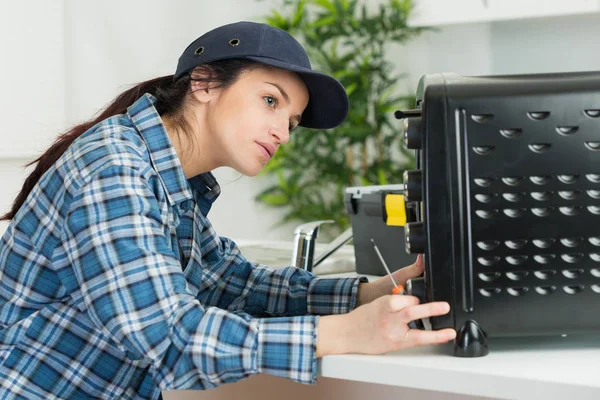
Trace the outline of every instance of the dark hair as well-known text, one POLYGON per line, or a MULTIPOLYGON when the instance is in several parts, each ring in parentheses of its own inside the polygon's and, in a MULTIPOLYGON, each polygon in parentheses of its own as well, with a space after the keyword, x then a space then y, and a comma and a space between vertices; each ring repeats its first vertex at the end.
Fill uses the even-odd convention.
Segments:
POLYGON ((243 59, 227 59, 201 65, 195 68, 191 74, 186 74, 176 81, 173 80, 173 75, 164 76, 146 81, 138 84, 118 95, 97 117, 74 126, 64 133, 59 135, 53 144, 39 157, 26 165, 26 167, 37 164, 34 170, 26 179, 9 212, 0 217, 0 220, 12 220, 36 184, 43 175, 62 155, 76 139, 88 130, 100 122, 112 116, 126 113, 128 107, 144 94, 148 93, 156 97, 155 107, 161 116, 168 114, 173 117, 176 125, 185 133, 189 135, 189 125, 184 114, 184 101, 190 90, 190 81, 202 81, 208 83, 216 83, 215 88, 225 88, 233 84, 242 72, 252 69, 258 66, 256 62, 243 59))

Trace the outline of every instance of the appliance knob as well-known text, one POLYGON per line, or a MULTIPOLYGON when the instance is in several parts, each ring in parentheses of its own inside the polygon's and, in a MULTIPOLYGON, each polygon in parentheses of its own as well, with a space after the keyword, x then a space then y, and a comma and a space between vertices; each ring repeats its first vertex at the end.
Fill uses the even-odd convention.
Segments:
POLYGON ((418 150, 422 150, 422 131, 421 127, 422 123, 422 117, 409 117, 404 119, 404 126, 403 141, 405 149, 418 150))
POLYGON ((405 232, 405 244, 406 252, 410 254, 420 254, 424 253, 425 249, 425 237, 424 226, 423 222, 412 222, 406 224, 404 228, 405 232))
POLYGON ((406 288, 407 294, 417 297, 420 301, 421 304, 427 302, 427 296, 426 291, 425 280, 423 276, 420 276, 415 278, 409 279, 406 283, 406 288))
POLYGON ((405 170, 403 174, 403 185, 405 202, 418 202, 422 201, 422 170, 405 170))

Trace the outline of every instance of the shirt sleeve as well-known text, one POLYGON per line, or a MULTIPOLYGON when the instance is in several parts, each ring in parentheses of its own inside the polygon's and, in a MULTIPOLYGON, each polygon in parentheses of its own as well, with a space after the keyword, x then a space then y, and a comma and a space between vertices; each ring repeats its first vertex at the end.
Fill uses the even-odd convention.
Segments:
POLYGON ((263 316, 326 315, 347 313, 356 307, 358 287, 359 283, 366 282, 366 278, 343 278, 329 279, 317 278, 313 273, 294 267, 276 269, 249 261, 242 254, 234 241, 223 237, 217 237, 211 227, 208 231, 212 234, 215 241, 220 241, 218 248, 224 261, 219 263, 219 267, 209 272, 213 281, 220 282, 212 291, 199 294, 203 302, 234 311, 241 310, 255 316, 263 316))
POLYGON ((205 307, 188 290, 176 252, 169 238, 169 229, 163 222, 166 205, 161 206, 148 181, 135 167, 108 166, 88 183, 76 190, 70 203, 62 233, 65 260, 57 260, 64 269, 60 274, 64 285, 71 289, 73 298, 100 331, 112 340, 130 360, 148 360, 154 367, 159 387, 163 389, 204 389, 239 380, 253 374, 265 373, 288 378, 303 383, 314 383, 316 378, 315 342, 318 316, 303 316, 260 319, 209 306, 205 307))

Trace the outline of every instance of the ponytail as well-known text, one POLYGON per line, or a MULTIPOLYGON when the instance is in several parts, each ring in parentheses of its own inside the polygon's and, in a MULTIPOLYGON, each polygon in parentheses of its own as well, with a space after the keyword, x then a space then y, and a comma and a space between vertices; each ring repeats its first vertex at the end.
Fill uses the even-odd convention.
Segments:
POLYGON ((114 101, 107 106, 102 113, 95 118, 75 126, 58 137, 52 146, 43 153, 40 157, 26 165, 27 167, 37 163, 32 173, 27 177, 21 190, 15 199, 10 211, 1 217, 0 220, 12 220, 21 207, 34 187, 43 175, 62 155, 73 142, 85 132, 101 121, 112 116, 126 113, 127 109, 131 105, 145 93, 153 95, 157 100, 154 105, 159 115, 170 114, 176 118, 175 122, 184 131, 189 131, 189 125, 182 112, 185 98, 190 89, 191 80, 218 84, 214 87, 227 88, 239 77, 240 73, 257 67, 259 63, 245 59, 226 59, 200 65, 194 69, 194 73, 185 75, 175 81, 172 75, 157 78, 140 83, 117 96, 114 101))
POLYGON ((173 83, 173 75, 156 78, 140 83, 120 94, 96 117, 88 121, 78 124, 59 136, 51 146, 39 157, 26 165, 26 167, 37 164, 33 171, 26 179, 21 190, 15 199, 9 212, 0 217, 0 220, 12 220, 36 184, 47 170, 55 163, 76 139, 96 124, 112 116, 126 113, 129 106, 145 93, 149 93, 157 97, 156 108, 160 115, 180 109, 189 87, 190 77, 185 76, 173 83))

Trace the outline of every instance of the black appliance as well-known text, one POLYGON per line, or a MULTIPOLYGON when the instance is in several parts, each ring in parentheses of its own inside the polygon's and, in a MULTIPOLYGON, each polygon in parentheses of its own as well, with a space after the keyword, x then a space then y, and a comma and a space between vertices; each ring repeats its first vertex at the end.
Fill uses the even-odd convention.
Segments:
POLYGON ((404 121, 404 145, 417 153, 417 170, 406 172, 404 178, 405 201, 417 210, 416 217, 405 225, 405 244, 408 253, 425 255, 426 269, 423 277, 410 281, 409 290, 424 301, 448 301, 451 306, 450 314, 430 319, 432 329, 449 327, 458 330, 453 353, 457 356, 474 357, 488 354, 488 337, 547 335, 600 332, 600 72, 574 72, 566 73, 468 77, 455 74, 434 74, 422 76, 418 87, 416 110, 396 111, 396 117, 404 121))

